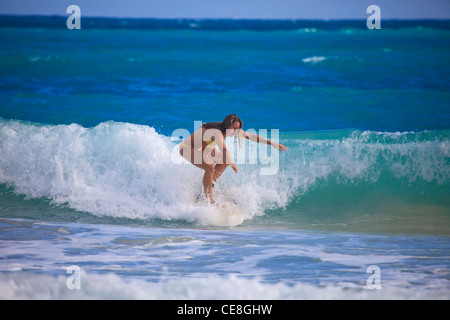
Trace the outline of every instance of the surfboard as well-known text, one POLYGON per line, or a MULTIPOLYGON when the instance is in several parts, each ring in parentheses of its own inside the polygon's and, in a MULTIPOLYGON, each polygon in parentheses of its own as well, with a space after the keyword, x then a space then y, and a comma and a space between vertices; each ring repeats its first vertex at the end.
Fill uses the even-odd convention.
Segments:
POLYGON ((202 218, 202 222, 208 225, 223 227, 230 227, 239 225, 244 222, 244 214, 240 208, 235 204, 231 202, 227 202, 225 203, 221 203, 217 206, 211 205, 213 208, 206 213, 202 218))
POLYGON ((203 198, 196 197, 195 201, 195 205, 200 207, 203 209, 200 215, 200 222, 206 225, 224 227, 231 227, 239 225, 243 223, 245 219, 244 213, 237 204, 227 199, 222 196, 219 200, 216 197, 216 204, 210 204, 203 198))

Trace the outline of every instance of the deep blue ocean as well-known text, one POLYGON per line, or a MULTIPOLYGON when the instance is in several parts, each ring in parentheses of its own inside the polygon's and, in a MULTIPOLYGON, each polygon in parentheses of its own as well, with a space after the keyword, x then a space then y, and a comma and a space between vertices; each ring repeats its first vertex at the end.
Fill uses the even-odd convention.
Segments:
POLYGON ((365 21, 185 20, 81 18, 81 30, 68 30, 65 17, 38 17, 0 16, 0 287, 0 298, 7 299, 438 299, 450 299, 450 21, 383 21, 381 30, 368 30, 365 21), (177 151, 181 132, 193 132, 199 122, 219 121, 232 112, 242 118, 245 130, 277 138, 289 148, 286 152, 267 151, 272 163, 264 157, 253 163, 247 156, 264 152, 260 145, 248 141, 240 148, 232 138, 226 141, 239 165, 238 175, 228 168, 214 188, 240 207, 246 220, 234 227, 217 227, 207 222, 215 209, 197 206, 192 203, 201 188, 202 170, 183 162, 177 151), (67 267, 76 265, 81 271, 81 289, 69 289, 67 267), (370 265, 379 268, 381 288, 374 289, 368 284, 370 265), (263 169, 277 165, 273 174, 263 174, 263 169))

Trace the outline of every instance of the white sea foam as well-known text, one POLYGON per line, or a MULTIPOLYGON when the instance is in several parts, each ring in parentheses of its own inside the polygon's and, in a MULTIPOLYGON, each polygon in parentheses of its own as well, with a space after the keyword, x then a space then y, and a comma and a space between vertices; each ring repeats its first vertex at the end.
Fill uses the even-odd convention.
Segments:
POLYGON ((304 58, 301 60, 305 63, 310 63, 314 64, 319 62, 322 61, 323 61, 327 58, 323 56, 313 56, 311 57, 304 58))
MULTIPOLYGON (((14 187, 15 193, 24 194, 29 198, 46 197, 57 205, 62 205, 99 216, 123 217, 137 219, 158 218, 168 220, 181 219, 191 221, 205 221, 204 216, 209 215, 216 207, 195 206, 195 198, 201 193, 203 171, 187 163, 178 153, 178 146, 167 137, 158 133, 151 127, 126 123, 106 122, 92 128, 85 128, 76 124, 55 126, 30 124, 17 121, 0 121, 0 183, 6 183, 14 187)), ((288 199, 273 192, 269 177, 259 177, 259 166, 250 167, 239 175, 227 170, 215 189, 219 201, 221 191, 231 196, 231 200, 239 205, 247 219, 263 212, 269 202, 279 206, 285 205, 288 199)))
POLYGON ((27 273, 15 273, 13 274, 0 274, 0 299, 120 299, 166 299, 187 300, 208 299, 257 300, 322 299, 326 300, 335 299, 450 299, 449 291, 444 288, 417 290, 385 285, 381 290, 370 290, 363 287, 344 283, 337 285, 318 286, 302 283, 291 285, 283 283, 268 283, 256 278, 249 279, 234 275, 224 276, 213 276, 201 278, 185 278, 148 282, 139 278, 130 279, 122 278, 114 274, 81 274, 81 288, 70 290, 67 286, 67 276, 36 275, 27 273))

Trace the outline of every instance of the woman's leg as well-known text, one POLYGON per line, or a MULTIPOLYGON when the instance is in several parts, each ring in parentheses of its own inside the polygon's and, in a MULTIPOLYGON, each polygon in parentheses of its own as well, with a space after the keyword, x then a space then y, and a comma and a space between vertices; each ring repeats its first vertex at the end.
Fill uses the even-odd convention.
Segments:
POLYGON ((208 198, 211 203, 215 203, 214 202, 212 191, 212 186, 213 178, 215 170, 214 165, 205 165, 205 167, 203 168, 205 172, 203 178, 203 184, 205 196, 208 198))
POLYGON ((180 155, 184 157, 188 161, 194 165, 204 170, 203 183, 204 194, 208 198, 211 203, 215 203, 214 202, 212 191, 212 186, 213 178, 215 170, 214 164, 207 164, 204 160, 202 151, 197 150, 191 147, 191 148, 186 147, 182 147, 180 150, 180 155), (197 164, 195 163, 194 159, 201 159, 201 163, 197 164), (198 153, 202 156, 200 158, 198 153), (196 155, 197 152, 197 157, 196 155))

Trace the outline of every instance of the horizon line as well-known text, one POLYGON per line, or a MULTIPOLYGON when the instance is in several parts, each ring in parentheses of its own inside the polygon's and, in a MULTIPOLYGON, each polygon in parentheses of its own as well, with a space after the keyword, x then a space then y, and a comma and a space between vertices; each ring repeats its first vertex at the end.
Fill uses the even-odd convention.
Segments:
MULTIPOLYGON (((243 20, 252 21, 366 21, 366 18, 252 18, 238 17, 240 18, 232 17, 215 17, 217 18, 209 17, 148 17, 108 16, 86 15, 81 16, 85 18, 100 19, 130 19, 141 20, 145 19, 154 20, 223 20, 241 21, 243 20)), ((68 18, 70 14, 63 15, 59 14, 13 14, 5 13, 7 14, 0 13, 0 17, 42 17, 49 18, 53 17, 64 18, 68 18)), ((383 18, 382 21, 450 21, 450 18, 383 18)))

